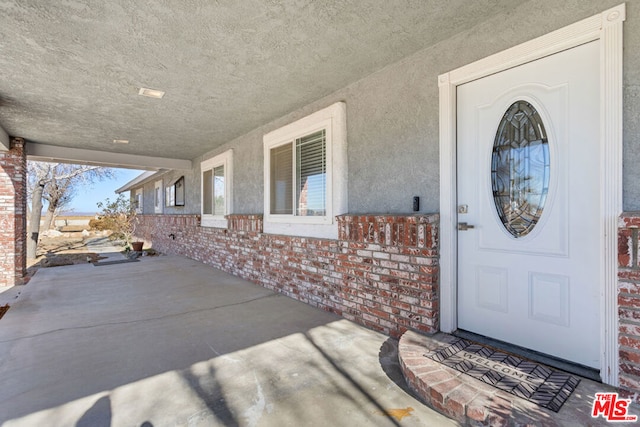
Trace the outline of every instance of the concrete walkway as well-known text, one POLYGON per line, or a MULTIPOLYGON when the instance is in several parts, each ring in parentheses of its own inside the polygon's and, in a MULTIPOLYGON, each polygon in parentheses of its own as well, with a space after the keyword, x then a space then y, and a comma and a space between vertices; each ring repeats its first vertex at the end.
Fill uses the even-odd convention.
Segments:
POLYGON ((102 258, 98 262, 109 262, 121 260, 125 258, 123 254, 121 253, 124 248, 119 242, 115 242, 107 236, 103 237, 95 237, 87 239, 85 242, 88 252, 92 252, 98 254, 102 258))
POLYGON ((23 286, 0 286, 0 308, 8 304, 12 307, 19 297, 21 292, 25 289, 23 286))
POLYGON ((424 406, 408 393, 398 366, 396 341, 337 317, 186 258, 165 256, 144 258, 140 262, 100 266, 90 264, 40 269, 0 322, 0 425, 5 426, 290 426, 449 426, 457 424, 424 406))
MULTIPOLYGON (((87 252, 91 252, 99 254, 101 258, 100 262, 111 262, 126 259, 121 252, 123 249, 122 245, 109 239, 106 235, 105 237, 94 237, 85 239, 85 244, 87 248, 87 252)), ((0 308, 8 303, 11 307, 16 302, 20 295, 20 293, 26 288, 23 286, 0 286, 0 308)))

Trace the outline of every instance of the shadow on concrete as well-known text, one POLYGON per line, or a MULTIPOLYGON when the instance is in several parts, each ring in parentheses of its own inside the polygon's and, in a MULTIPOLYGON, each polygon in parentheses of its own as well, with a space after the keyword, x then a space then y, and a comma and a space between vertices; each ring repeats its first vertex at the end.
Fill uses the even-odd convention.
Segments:
POLYGON ((220 384, 216 379, 215 369, 209 365, 207 375, 196 375, 190 370, 186 370, 182 373, 182 377, 189 386, 206 405, 221 425, 232 427, 238 427, 239 425, 232 413, 226 402, 222 388, 220 384))
MULTIPOLYGON (((20 418, 167 372, 182 372, 197 363, 331 323, 341 318, 192 260, 180 257, 156 257, 140 262, 96 268, 90 265, 44 269, 34 277, 17 302, 2 320, 0 333, 0 377, 11 377, 11 382, 0 389, 0 422, 20 418)), ((214 388, 211 396, 194 375, 185 374, 185 379, 224 424, 236 425, 228 409, 219 398, 223 392, 214 388)), ((100 414, 108 419, 109 400, 101 399, 81 420, 100 414)))
POLYGON ((111 425, 112 415, 110 398, 108 396, 104 396, 96 401, 92 407, 88 409, 76 423, 76 427, 110 427, 111 425))
POLYGON ((388 378, 404 391, 416 399, 421 400, 420 398, 407 384, 402 373, 398 356, 398 340, 390 337, 381 345, 379 353, 379 361, 382 368, 388 378))
POLYGON ((320 347, 308 333, 303 334, 308 341, 329 364, 360 393, 371 403, 378 409, 379 413, 385 416, 389 422, 390 422, 395 426, 401 426, 374 397, 344 369, 324 350, 320 347))

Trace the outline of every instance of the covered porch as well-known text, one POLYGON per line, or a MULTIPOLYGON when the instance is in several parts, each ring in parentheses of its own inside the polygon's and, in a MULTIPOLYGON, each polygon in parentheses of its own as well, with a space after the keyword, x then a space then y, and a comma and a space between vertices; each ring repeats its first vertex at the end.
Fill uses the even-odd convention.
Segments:
POLYGON ((62 425, 92 426, 237 425, 249 426, 352 425, 457 425, 415 399, 404 384, 397 356, 397 342, 384 335, 182 256, 159 256, 137 262, 96 267, 92 264, 41 269, 10 307, 0 327, 0 423, 4 426, 62 425))
POLYGON ((397 340, 185 257, 166 255, 132 263, 98 266, 90 264, 42 269, 28 284, 2 320, 0 331, 0 376, 4 379, 0 394, 0 424, 7 427, 43 425, 110 426, 216 425, 225 426, 350 426, 354 425, 399 426, 451 426, 474 422, 559 425, 607 425, 605 419, 593 420, 590 415, 595 392, 603 392, 603 385, 584 379, 558 414, 480 385, 473 377, 454 377, 422 356, 417 362, 415 334, 401 340, 399 361, 397 340), (422 404, 406 384, 399 364, 404 363, 416 379, 429 376, 430 404, 449 414, 459 411, 455 421, 422 404))
MULTIPOLYGON (((527 279, 512 282, 519 290, 517 303, 506 304, 506 279, 491 308, 521 337, 513 316, 523 314, 557 326, 576 325, 593 346, 592 364, 605 384, 617 387, 623 397, 640 402, 640 191, 638 165, 640 55, 640 10, 631 2, 592 0, 559 4, 551 0, 497 0, 387 3, 375 2, 248 2, 215 6, 199 0, 185 5, 159 0, 144 8, 124 2, 110 4, 94 1, 54 5, 31 2, 7 2, 0 7, 0 39, 4 41, 0 67, 7 77, 0 80, 0 285, 22 285, 25 271, 26 217, 25 162, 29 159, 126 167, 151 171, 127 187, 139 205, 138 236, 170 256, 177 273, 209 275, 200 262, 265 287, 260 293, 273 291, 345 319, 285 330, 287 336, 302 334, 305 349, 315 328, 354 323, 396 340, 401 334, 455 332, 458 327, 459 256, 457 231, 480 223, 459 221, 469 207, 458 198, 457 129, 457 90, 468 83, 591 43, 599 66, 580 68, 598 73, 598 84, 589 85, 600 102, 587 102, 595 119, 568 120, 558 113, 556 123, 598 124, 589 131, 594 162, 585 171, 600 175, 597 183, 572 192, 593 194, 599 205, 581 202, 548 210, 567 223, 586 212, 596 215, 592 225, 571 233, 573 245, 580 246, 582 231, 590 235, 595 261, 580 260, 583 265, 600 263, 586 290, 570 273, 581 271, 580 264, 552 272, 560 280, 539 306, 562 299, 555 324, 545 313, 515 308, 536 302, 527 279), (564 314, 586 312, 598 325, 590 327, 564 314), (592 306, 576 305, 565 295, 591 295, 592 306), (308 206, 306 182, 318 181, 313 206, 308 206), (293 146, 309 140, 306 155, 293 146), (289 160, 277 166, 277 153, 289 160), (218 189, 213 184, 217 176, 224 184, 218 189)), ((16 419, 89 396, 95 399, 77 405, 103 413, 105 408, 123 407, 114 395, 95 395, 168 372, 180 372, 202 361, 211 346, 226 357, 242 348, 187 343, 191 350, 156 348, 166 358, 197 357, 178 367, 161 361, 158 370, 145 371, 150 348, 165 339, 150 341, 154 330, 187 331, 190 327, 206 336, 207 319, 192 318, 188 327, 152 323, 173 320, 150 306, 151 316, 138 319, 138 304, 113 300, 124 320, 106 314, 107 327, 145 325, 151 332, 126 337, 125 343, 148 342, 131 363, 144 377, 90 381, 100 385, 58 403, 54 392, 42 407, 14 414, 16 419)), ((216 294, 202 294, 202 301, 193 301, 189 289, 178 287, 140 287, 133 279, 156 278, 156 271, 136 270, 142 266, 126 265, 130 277, 103 275, 96 296, 121 287, 140 290, 139 300, 163 301, 167 306, 219 311, 216 294)), ((90 331, 103 323, 82 325, 94 314, 81 304, 55 314, 60 330, 90 331)), ((56 365, 39 365, 43 353, 64 354, 64 348, 44 346, 21 354, 57 381, 56 365)), ((28 321, 7 332, 6 342, 44 339, 54 332, 29 330, 28 321)), ((260 328, 279 321, 282 307, 269 306, 260 328)), ((574 348, 556 335, 543 335, 545 344, 574 348)), ((280 296, 255 301, 238 299, 240 306, 281 300, 280 296)), ((162 400, 149 413, 168 407, 182 415, 181 410, 162 400)), ((469 183, 491 175, 467 170, 469 183)), ((478 302, 479 284, 463 294, 478 302)), ((582 138, 557 138, 581 149, 582 138)), ((39 280, 66 278, 66 268, 39 280)), ((88 307, 97 308, 102 302, 87 294, 88 307)), ((268 404, 257 391, 253 395, 268 413, 268 404)), ((546 86, 535 74, 527 85, 546 86)), ((580 164, 567 150, 563 162, 580 164)), ((269 360, 275 376, 282 368, 275 360, 269 360)), ((46 296, 56 296, 65 286, 55 286, 46 296)), ((79 379, 65 394, 84 387, 79 379)), ((381 404, 385 422, 394 422, 381 404)), ((487 130, 500 120, 486 119, 487 130)), ((182 276, 166 275, 179 285, 182 276)), ((267 343, 249 340, 248 348, 267 343)), ((491 195, 489 188, 471 193, 491 195)), ((28 286, 25 295, 38 290, 28 286)))

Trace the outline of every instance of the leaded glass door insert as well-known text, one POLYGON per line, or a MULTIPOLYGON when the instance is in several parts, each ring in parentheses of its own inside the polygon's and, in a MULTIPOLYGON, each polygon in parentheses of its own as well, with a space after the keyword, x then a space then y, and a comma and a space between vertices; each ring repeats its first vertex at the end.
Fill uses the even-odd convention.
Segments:
POLYGON ((537 111, 530 103, 521 100, 512 104, 505 113, 498 127, 493 146, 491 177, 494 202, 499 217, 507 231, 516 238, 525 236, 533 230, 542 215, 549 187, 550 169, 549 146, 544 124, 537 111))

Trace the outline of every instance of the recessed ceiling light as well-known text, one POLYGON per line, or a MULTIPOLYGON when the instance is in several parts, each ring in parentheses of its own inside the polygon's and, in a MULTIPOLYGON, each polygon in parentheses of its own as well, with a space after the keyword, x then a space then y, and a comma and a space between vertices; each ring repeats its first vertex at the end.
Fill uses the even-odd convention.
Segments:
POLYGON ((166 92, 162 91, 153 89, 145 88, 140 88, 139 91, 139 95, 140 95, 153 98, 162 99, 166 92))
POLYGON ((121 139, 115 139, 114 138, 113 143, 120 144, 128 144, 129 142, 129 140, 121 139))

